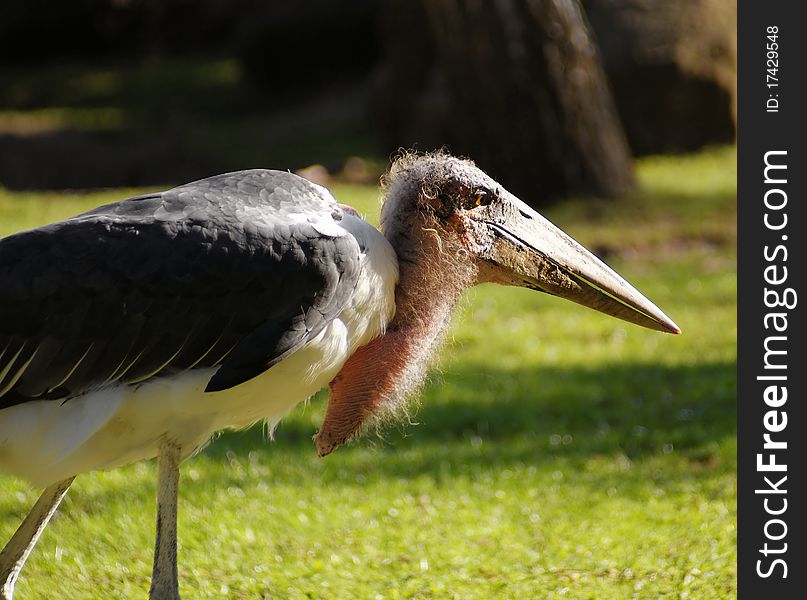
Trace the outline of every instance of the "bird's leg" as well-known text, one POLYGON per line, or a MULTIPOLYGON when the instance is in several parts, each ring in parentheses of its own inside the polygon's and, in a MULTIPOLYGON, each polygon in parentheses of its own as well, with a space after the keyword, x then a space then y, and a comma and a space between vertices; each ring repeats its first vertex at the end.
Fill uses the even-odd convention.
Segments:
POLYGON ((20 526, 0 553, 0 600, 12 600, 16 580, 25 562, 58 506, 64 497, 74 478, 70 477, 46 488, 20 526))
POLYGON ((178 444, 166 439, 161 442, 158 460, 158 501, 155 549, 152 580, 149 595, 150 600, 179 600, 177 562, 177 507, 179 472, 181 449, 178 444))

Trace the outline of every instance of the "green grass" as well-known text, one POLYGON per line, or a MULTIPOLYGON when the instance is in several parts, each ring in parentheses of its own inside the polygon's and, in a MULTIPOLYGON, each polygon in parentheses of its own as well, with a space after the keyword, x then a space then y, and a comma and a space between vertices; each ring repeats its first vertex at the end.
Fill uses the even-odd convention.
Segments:
POLYGON ((370 156, 377 152, 373 136, 366 123, 367 84, 352 82, 315 94, 309 88, 258 90, 250 86, 237 59, 229 57, 110 60, 30 66, 0 65, 0 139, 8 137, 0 152, 14 153, 17 159, 0 169, 10 189, 33 189, 95 186, 102 182, 159 182, 167 176, 201 177, 209 173, 270 165, 293 170, 319 162, 337 171, 350 155, 370 156))
MULTIPOLYGON (((471 291, 453 325, 450 339, 411 425, 396 427, 345 448, 324 460, 316 458, 311 440, 324 411, 322 394, 281 423, 274 442, 266 442, 260 429, 224 434, 204 452, 183 465, 179 521, 181 590, 185 598, 538 598, 560 596, 575 598, 724 598, 736 595, 735 150, 718 149, 686 157, 649 159, 638 162, 639 191, 617 202, 571 201, 546 214, 582 242, 607 255, 608 261, 675 319, 685 332, 679 338, 647 331, 547 296, 518 289, 483 287, 471 291)), ((153 461, 80 477, 19 578, 18 598, 144 598, 148 589, 155 517, 155 465, 153 461)), ((119 190, 87 196, 0 194, 0 235, 39 224, 128 193, 119 190)), ((20 481, 0 477, 0 538, 7 539, 38 493, 20 481)), ((336 196, 377 218, 377 193, 369 188, 335 186, 336 196)))

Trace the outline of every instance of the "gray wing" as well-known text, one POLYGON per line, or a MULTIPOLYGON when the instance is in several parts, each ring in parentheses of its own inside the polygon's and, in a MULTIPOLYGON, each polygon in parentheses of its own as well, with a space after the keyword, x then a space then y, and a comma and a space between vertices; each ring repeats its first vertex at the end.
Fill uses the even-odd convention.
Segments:
POLYGON ((207 386, 208 392, 230 388, 256 376, 311 340, 340 312, 354 290, 360 269, 361 248, 355 238, 337 226, 342 212, 320 189, 302 178, 284 172, 257 170, 220 175, 159 194, 143 196, 104 206, 64 221, 0 239, 0 408, 36 399, 67 399, 116 381, 135 385, 150 378, 197 368, 219 367, 207 386))

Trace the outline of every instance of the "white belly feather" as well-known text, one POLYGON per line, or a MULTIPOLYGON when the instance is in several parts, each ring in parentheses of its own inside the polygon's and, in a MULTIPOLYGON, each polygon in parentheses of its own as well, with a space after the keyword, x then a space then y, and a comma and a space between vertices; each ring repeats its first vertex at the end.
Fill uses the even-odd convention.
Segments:
POLYGON ((82 472, 111 468, 156 455, 160 439, 167 436, 179 443, 187 456, 206 443, 215 432, 228 428, 242 428, 265 418, 272 429, 291 409, 329 383, 354 351, 382 332, 394 312, 394 287, 397 280, 397 262, 391 248, 379 234, 364 261, 363 273, 349 305, 315 338, 298 351, 253 380, 223 392, 205 393, 204 389, 215 369, 197 370, 173 377, 157 378, 136 386, 116 385, 65 401, 31 401, 0 411, 0 471, 10 472, 39 485, 46 485, 82 472))

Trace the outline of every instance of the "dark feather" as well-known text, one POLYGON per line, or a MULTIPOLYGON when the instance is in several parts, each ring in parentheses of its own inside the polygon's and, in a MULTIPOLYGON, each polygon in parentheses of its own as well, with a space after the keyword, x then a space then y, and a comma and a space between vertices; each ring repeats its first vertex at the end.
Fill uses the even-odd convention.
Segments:
POLYGON ((360 271, 360 244, 349 234, 333 237, 320 234, 312 222, 333 221, 334 204, 316 186, 301 178, 285 172, 254 170, 221 175, 170 190, 110 204, 66 220, 0 239, 0 375, 0 408, 36 399, 68 399, 117 380, 131 384, 193 368, 220 367, 208 385, 209 392, 227 389, 254 377, 306 344, 340 313, 354 288, 360 271))

